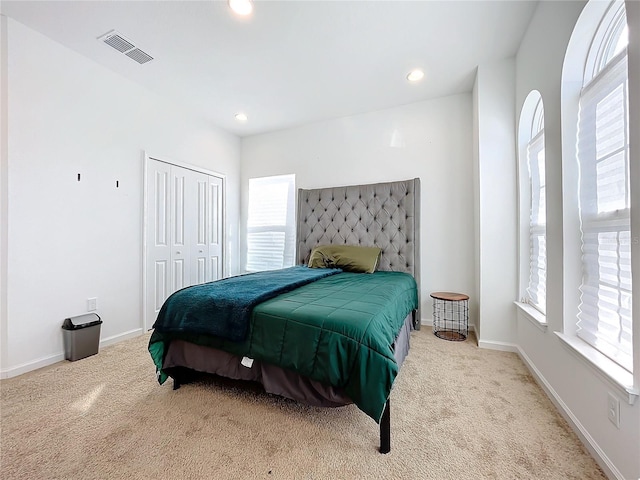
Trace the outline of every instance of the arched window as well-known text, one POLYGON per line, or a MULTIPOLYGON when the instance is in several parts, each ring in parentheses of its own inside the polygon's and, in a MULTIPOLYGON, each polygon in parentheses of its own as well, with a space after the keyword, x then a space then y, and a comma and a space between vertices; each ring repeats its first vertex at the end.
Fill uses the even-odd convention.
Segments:
POLYGON ((610 5, 598 27, 588 51, 580 94, 577 135, 577 156, 579 172, 579 215, 581 235, 581 252, 582 278, 579 290, 580 300, 576 333, 582 339, 629 371, 632 371, 631 274, 629 143, 628 81, 626 45, 628 41, 625 10, 623 1, 614 1, 610 5))
POLYGON ((545 168, 544 109, 540 92, 532 91, 524 102, 520 120, 519 133, 521 177, 521 234, 523 238, 521 242, 523 253, 521 257, 521 283, 526 286, 521 299, 544 315, 546 308, 546 193, 545 168))

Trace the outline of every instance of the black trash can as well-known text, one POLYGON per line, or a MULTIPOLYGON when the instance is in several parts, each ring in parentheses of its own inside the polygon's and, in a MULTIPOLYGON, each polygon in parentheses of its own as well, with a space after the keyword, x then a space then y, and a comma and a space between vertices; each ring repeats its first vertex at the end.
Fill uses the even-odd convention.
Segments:
POLYGON ((75 361, 98 353, 99 348, 100 332, 102 321, 99 315, 95 313, 90 313, 66 318, 62 324, 65 355, 65 360, 75 361))

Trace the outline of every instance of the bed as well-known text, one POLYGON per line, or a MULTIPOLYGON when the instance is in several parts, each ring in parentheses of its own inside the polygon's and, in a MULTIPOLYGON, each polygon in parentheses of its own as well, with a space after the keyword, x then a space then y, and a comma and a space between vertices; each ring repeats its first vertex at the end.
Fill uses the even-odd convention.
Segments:
POLYGON ((298 190, 296 257, 297 266, 279 271, 245 275, 184 289, 169 297, 158 317, 149 344, 160 384, 172 377, 175 389, 191 378, 193 372, 204 372, 235 379, 261 382, 265 391, 316 406, 333 407, 354 403, 380 425, 380 452, 390 452, 390 390, 409 349, 410 331, 420 327, 419 220, 420 183, 418 178, 412 180, 353 186, 298 190), (308 268, 309 263, 324 247, 337 248, 343 245, 361 251, 377 247, 379 251, 375 273, 355 273, 330 263, 320 268, 308 268), (234 292, 248 292, 248 303, 230 307, 228 302, 216 301, 216 322, 210 321, 211 299, 224 289, 234 292))

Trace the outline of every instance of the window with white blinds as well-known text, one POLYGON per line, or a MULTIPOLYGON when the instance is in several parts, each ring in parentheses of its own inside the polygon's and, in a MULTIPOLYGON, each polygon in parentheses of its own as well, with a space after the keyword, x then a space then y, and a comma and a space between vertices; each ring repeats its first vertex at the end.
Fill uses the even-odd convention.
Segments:
MULTIPOLYGON (((526 292, 526 301, 542 313, 546 311, 546 197, 544 132, 542 124, 537 122, 542 117, 534 114, 534 127, 540 131, 533 130, 534 135, 527 146, 527 159, 529 170, 530 189, 529 246, 530 250, 529 261, 529 280, 526 292)), ((543 107, 540 99, 536 112, 543 107)))
MULTIPOLYGON (((626 47, 620 48, 620 35, 626 35, 626 29, 610 28, 613 36, 605 37, 601 45, 591 46, 600 52, 609 50, 609 57, 600 63, 601 67, 590 76, 580 94, 577 153, 580 173, 580 219, 582 238, 582 283, 579 290, 581 295, 577 327, 578 336, 630 372, 632 371, 631 266, 628 83, 626 47)), ((624 23, 624 5, 621 6, 624 23)))
POLYGON ((249 179, 249 201, 247 231, 247 258, 246 271, 250 272, 277 269, 294 265, 295 245, 295 174, 278 176, 249 179))

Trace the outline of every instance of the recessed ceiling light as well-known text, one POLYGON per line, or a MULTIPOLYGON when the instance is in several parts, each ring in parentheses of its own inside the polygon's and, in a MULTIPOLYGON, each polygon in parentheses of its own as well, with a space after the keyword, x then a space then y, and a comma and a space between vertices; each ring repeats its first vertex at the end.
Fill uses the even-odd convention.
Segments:
POLYGON ((240 122, 246 122, 248 119, 247 115, 243 113, 237 113, 235 116, 236 120, 240 122))
POLYGON ((239 15, 245 16, 251 14, 253 7, 251 0, 228 0, 228 4, 233 11, 239 15))
POLYGON ((414 69, 408 74, 406 78, 411 82, 416 82, 420 80, 424 77, 424 73, 422 70, 418 69, 414 69))

